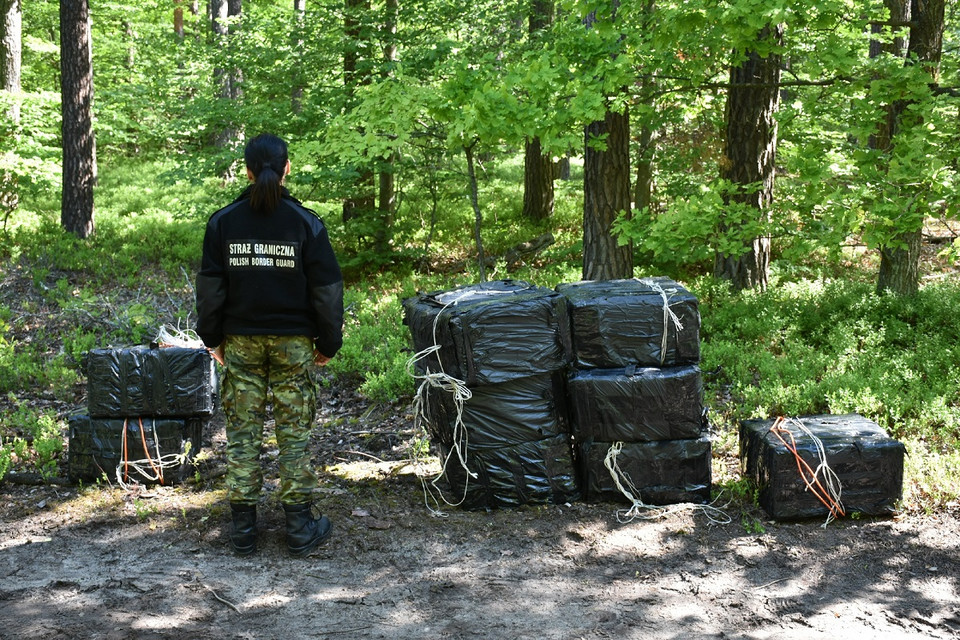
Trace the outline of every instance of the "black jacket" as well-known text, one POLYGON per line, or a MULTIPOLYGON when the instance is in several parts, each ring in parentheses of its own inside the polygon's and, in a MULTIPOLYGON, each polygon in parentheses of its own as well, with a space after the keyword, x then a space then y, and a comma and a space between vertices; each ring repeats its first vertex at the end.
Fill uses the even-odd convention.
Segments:
POLYGON ((301 335, 313 338, 316 347, 324 356, 333 357, 342 345, 343 285, 341 271, 329 241, 326 229, 318 216, 284 191, 282 200, 276 210, 269 214, 257 213, 250 208, 249 187, 237 200, 212 215, 206 226, 201 267, 197 280, 196 291, 198 319, 197 333, 208 347, 217 347, 227 334, 248 335, 301 335))

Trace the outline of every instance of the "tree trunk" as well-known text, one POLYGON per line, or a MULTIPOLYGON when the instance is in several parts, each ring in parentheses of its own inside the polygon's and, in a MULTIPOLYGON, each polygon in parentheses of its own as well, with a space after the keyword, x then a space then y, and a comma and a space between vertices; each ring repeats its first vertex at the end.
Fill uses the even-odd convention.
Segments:
POLYGON ((633 202, 636 211, 642 211, 651 205, 653 189, 653 158, 655 153, 656 143, 652 130, 648 126, 644 126, 641 130, 639 139, 637 168, 633 202))
POLYGON ((185 37, 184 22, 184 16, 182 4, 182 0, 175 0, 173 20, 174 34, 178 42, 182 43, 185 37))
MULTIPOLYGON (((392 155, 384 161, 379 173, 378 212, 378 223, 374 238, 376 252, 378 256, 387 256, 392 250, 391 244, 393 236, 392 232, 396 207, 395 170, 396 157, 392 155)), ((398 0, 385 0, 385 19, 383 29, 383 58, 384 64, 381 76, 385 81, 391 76, 397 55, 396 35, 398 8, 398 0)))
MULTIPOLYGON (((6 118, 9 128, 0 123, 0 131, 3 137, 0 143, 0 154, 16 154, 15 146, 20 120, 20 103, 22 56, 22 9, 21 0, 0 0, 0 90, 9 94, 12 99, 6 118)), ((0 170, 0 211, 5 226, 8 216, 19 206, 18 177, 13 171, 0 170)))
POLYGON ((486 262, 485 258, 481 232, 482 224, 482 213, 479 205, 478 182, 476 177, 473 146, 464 148, 467 163, 468 175, 470 186, 470 194, 471 204, 475 214, 474 227, 475 240, 478 257, 478 266, 480 282, 486 282, 486 262))
MULTIPOLYGON (((242 0, 211 0, 211 26, 214 37, 219 46, 225 49, 232 47, 231 37, 240 27, 235 23, 227 24, 242 14, 242 0)), ((242 79, 242 71, 236 68, 229 69, 218 67, 214 69, 214 77, 221 99, 230 102, 238 102, 242 95, 241 85, 242 79)), ((242 127, 231 119, 224 122, 216 135, 214 143, 219 149, 230 150, 236 149, 240 145, 242 136, 242 127)), ((231 161, 222 171, 223 179, 232 181, 236 176, 236 161, 231 161)))
MULTIPOLYGON (((522 215, 529 220, 542 221, 551 217, 554 209, 554 178, 553 163, 549 154, 544 155, 539 137, 527 139, 525 144, 524 167, 524 198, 522 215)), ((532 40, 552 24, 554 9, 552 0, 534 0, 531 6, 528 31, 532 40)))
MULTIPOLYGON (((921 64, 931 76, 931 82, 935 87, 939 81, 939 65, 942 53, 945 6, 944 0, 912 0, 910 11, 911 25, 908 49, 907 64, 921 64)), ((919 285, 919 266, 923 219, 919 220, 918 228, 907 229, 897 237, 899 247, 885 246, 880 247, 881 262, 877 282, 877 292, 891 291, 901 295, 911 295, 917 292, 919 285)), ((893 123, 890 134, 891 146, 896 144, 896 134, 897 124, 909 105, 904 102, 896 104, 889 121, 893 123)))
MULTIPOLYGON (((724 196, 727 204, 745 205, 755 211, 756 219, 763 222, 768 219, 773 193, 777 144, 777 122, 775 116, 779 103, 780 64, 782 56, 772 52, 762 59, 755 51, 749 51, 744 62, 730 70, 730 84, 725 111, 726 135, 724 154, 721 166, 721 177, 731 183, 734 192, 724 196)), ((718 252, 715 259, 715 276, 730 281, 735 290, 756 288, 764 290, 768 284, 771 241, 769 236, 760 236, 749 239, 740 255, 725 255, 718 252)), ((759 36, 777 47, 782 45, 783 25, 765 27, 759 36)), ((724 223, 720 231, 737 231, 737 226, 724 223)))
MULTIPOLYGON (((370 70, 364 55, 368 43, 363 40, 363 20, 370 9, 369 0, 345 0, 344 22, 345 46, 343 57, 345 100, 345 110, 350 110, 353 104, 356 87, 370 83, 370 70)), ((365 167, 357 169, 359 174, 354 184, 354 194, 343 201, 342 218, 345 223, 354 218, 369 215, 375 210, 375 175, 371 169, 365 167)))
POLYGON ((630 216, 630 186, 629 117, 626 111, 622 114, 608 110, 605 120, 595 122, 587 126, 585 131, 586 145, 584 164, 584 199, 583 262, 582 279, 587 280, 604 280, 628 278, 633 276, 632 244, 620 245, 612 229, 613 223, 622 212, 630 216), (606 150, 602 151, 593 147, 591 140, 599 138, 606 133, 606 150))
POLYGON ((61 222, 63 227, 81 238, 89 237, 94 231, 94 206, 93 191, 96 178, 95 143, 92 124, 93 79, 90 19, 87 0, 61 0, 60 9, 63 175, 61 222))
POLYGON ((21 90, 22 46, 22 9, 21 0, 0 0, 0 57, 0 89, 14 95, 14 99, 9 116, 14 124, 19 123, 19 107, 17 97, 21 90))
POLYGON ((293 66, 293 76, 291 84, 291 111, 296 114, 302 113, 302 101, 304 90, 303 70, 299 60, 303 57, 304 41, 302 35, 305 28, 305 0, 293 0, 294 26, 292 37, 293 49, 297 58, 293 66))
POLYGON ((549 155, 542 154, 540 138, 532 138, 527 141, 525 147, 524 170, 524 197, 522 214, 525 218, 536 221, 542 221, 551 217, 554 209, 554 186, 553 163, 549 155))

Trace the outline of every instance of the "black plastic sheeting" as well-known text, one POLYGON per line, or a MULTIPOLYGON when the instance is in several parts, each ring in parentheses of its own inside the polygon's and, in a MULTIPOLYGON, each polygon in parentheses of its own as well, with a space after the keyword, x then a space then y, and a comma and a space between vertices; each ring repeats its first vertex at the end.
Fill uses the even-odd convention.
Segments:
POLYGON ((210 416, 217 408, 217 376, 213 358, 207 350, 181 347, 152 348, 147 346, 97 349, 89 351, 87 359, 87 390, 89 415, 93 417, 127 417, 144 416, 167 417, 210 416))
MULTIPOLYGON (((841 502, 846 514, 887 515, 895 511, 895 505, 902 495, 904 445, 888 436, 877 424, 857 414, 805 416, 796 419, 822 442, 828 464, 841 483, 841 502)), ((748 420, 741 422, 739 431, 741 466, 745 476, 757 483, 759 503, 772 518, 786 520, 828 516, 829 509, 808 490, 798 470, 795 456, 770 430, 775 420, 748 420)), ((793 435, 799 455, 813 470, 821 464, 814 441, 788 420, 780 424, 793 435)))
MULTIPOLYGON (((565 376, 560 372, 521 378, 500 383, 471 388, 472 397, 464 402, 462 417, 463 432, 470 450, 486 450, 541 440, 558 435, 569 435, 570 428, 565 405, 566 399, 565 376)), ((450 392, 428 386, 427 401, 424 413, 427 418, 427 430, 433 440, 448 446, 454 444, 457 411, 450 392)))
MULTIPOLYGON (((624 443, 616 458, 617 466, 639 493, 639 497, 645 504, 660 505, 683 503, 705 503, 709 501, 712 481, 711 440, 705 435, 694 439, 624 443)), ((578 446, 578 465, 584 499, 592 501, 608 500, 626 502, 627 499, 617 487, 604 462, 612 442, 580 442, 578 446)))
POLYGON ((631 365, 659 367, 698 364, 700 359, 699 342, 700 315, 697 298, 676 282, 666 277, 602 281, 588 281, 558 285, 555 289, 566 297, 570 308, 574 355, 579 368, 619 368, 631 365), (668 307, 676 316, 682 330, 672 318, 664 319, 664 300, 658 289, 665 291, 668 307), (664 332, 666 332, 666 346, 664 350, 664 332))
POLYGON ((465 509, 489 509, 541 504, 561 504, 578 499, 579 495, 568 436, 558 435, 550 438, 501 448, 480 450, 471 448, 467 455, 467 466, 477 477, 468 477, 455 455, 447 460, 448 446, 440 445, 441 459, 447 461, 444 476, 449 486, 448 501, 465 509))
POLYGON ((423 294, 403 300, 405 322, 410 328, 415 349, 418 353, 436 344, 441 350, 417 362, 418 371, 443 372, 465 382, 469 386, 491 384, 557 370, 566 366, 571 360, 570 326, 565 298, 556 292, 521 281, 501 280, 423 294))
POLYGON ((627 442, 686 439, 699 437, 706 425, 702 397, 702 379, 699 367, 690 365, 680 367, 658 368, 596 369, 578 371, 571 375, 569 382, 571 419, 573 434, 580 441, 594 440, 608 442, 623 441, 627 442))
MULTIPOLYGON (((173 454, 185 456, 182 462, 163 469, 163 485, 180 483, 192 474, 193 468, 190 462, 200 449, 204 420, 199 417, 181 419, 169 418, 109 418, 91 418, 85 415, 74 415, 69 418, 68 476, 73 481, 100 479, 105 473, 110 481, 115 481, 117 466, 124 462, 123 437, 125 422, 127 435, 127 461, 138 461, 148 459, 144 449, 144 441, 151 460, 173 454), (141 421, 144 429, 141 434, 141 421)), ((142 475, 130 467, 128 480, 148 484, 157 484, 158 480, 142 475)))

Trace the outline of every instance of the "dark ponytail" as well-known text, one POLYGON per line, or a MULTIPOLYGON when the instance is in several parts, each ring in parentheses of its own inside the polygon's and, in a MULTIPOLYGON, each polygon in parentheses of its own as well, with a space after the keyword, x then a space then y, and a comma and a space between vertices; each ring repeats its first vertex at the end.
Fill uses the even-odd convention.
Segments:
POLYGON ((264 133, 250 140, 245 149, 245 160, 246 166, 254 176, 254 181, 250 194, 251 206, 256 212, 269 213, 276 209, 280 202, 283 191, 282 184, 288 159, 287 145, 282 139, 271 134, 264 133))

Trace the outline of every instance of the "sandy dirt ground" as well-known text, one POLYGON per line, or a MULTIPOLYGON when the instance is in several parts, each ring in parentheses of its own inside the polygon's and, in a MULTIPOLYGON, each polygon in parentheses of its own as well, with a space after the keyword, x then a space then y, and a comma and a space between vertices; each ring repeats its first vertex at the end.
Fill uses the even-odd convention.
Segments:
MULTIPOLYGON (((448 509, 438 518, 427 509, 420 480, 406 462, 411 418, 402 406, 376 409, 353 406, 354 419, 341 419, 348 402, 327 392, 314 445, 323 470, 317 502, 334 522, 334 535, 306 559, 289 558, 284 546, 282 513, 271 495, 276 477, 268 470, 267 496, 260 512, 261 548, 255 555, 240 559, 228 549, 228 513, 222 493, 223 424, 206 427, 204 447, 210 454, 192 481, 178 486, 125 490, 105 482, 85 487, 0 484, 0 639, 238 638, 481 638, 532 639, 619 638, 960 638, 960 515, 957 511, 876 519, 782 523, 744 521, 739 507, 728 524, 715 524, 700 511, 682 507, 657 519, 618 523, 616 504, 575 503, 483 512, 448 509)), ((276 453, 268 446, 264 456, 268 466, 276 453)))

